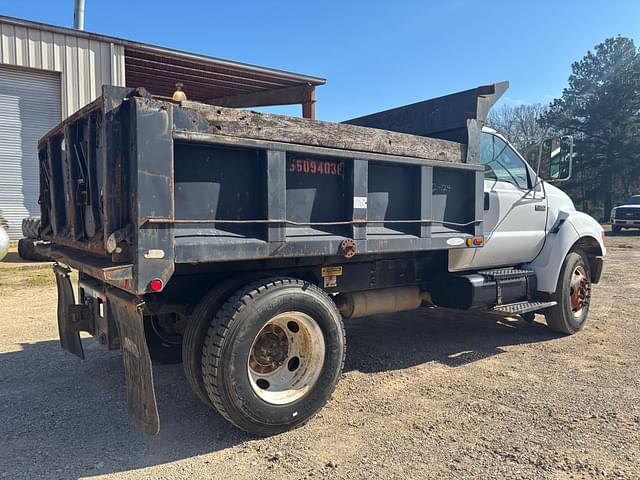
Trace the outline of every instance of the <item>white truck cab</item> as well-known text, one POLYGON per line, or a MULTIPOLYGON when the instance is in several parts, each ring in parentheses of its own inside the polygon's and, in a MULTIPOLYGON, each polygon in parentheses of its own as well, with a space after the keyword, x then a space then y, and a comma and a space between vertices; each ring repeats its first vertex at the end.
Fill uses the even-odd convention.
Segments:
MULTIPOLYGON (((558 188, 543 180, 506 138, 491 128, 483 127, 481 140, 480 163, 485 167, 484 193, 485 227, 483 248, 471 250, 450 250, 449 255, 449 270, 453 272, 476 271, 483 269, 518 266, 535 272, 538 292, 557 302, 556 310, 565 304, 560 297, 566 293, 575 297, 575 292, 583 287, 585 300, 582 304, 588 305, 590 284, 599 282, 606 248, 604 241, 604 231, 600 224, 590 216, 577 210, 568 195, 558 188), (573 262, 571 275, 565 275, 568 261, 573 262)), ((571 171, 571 151, 564 160, 570 163, 566 166, 550 165, 549 170, 554 172, 556 178, 571 171)), ((564 316, 571 319, 579 311, 580 300, 574 298, 572 314, 564 316)), ((572 334, 575 328, 558 328, 572 334)))

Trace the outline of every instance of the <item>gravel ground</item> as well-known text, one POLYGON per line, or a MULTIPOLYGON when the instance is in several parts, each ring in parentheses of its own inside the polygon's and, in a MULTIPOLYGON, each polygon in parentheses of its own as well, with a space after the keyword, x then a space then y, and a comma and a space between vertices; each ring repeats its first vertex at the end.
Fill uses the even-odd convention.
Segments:
POLYGON ((58 478, 177 479, 187 478, 266 479, 333 478, 339 479, 462 478, 640 478, 640 315, 633 303, 640 298, 640 237, 634 232, 608 238, 609 251, 602 283, 595 287, 589 326, 578 334, 567 338, 549 332, 539 315, 533 325, 489 316, 427 310, 347 321, 348 349, 345 373, 328 405, 304 427, 272 438, 255 439, 231 427, 214 411, 201 404, 189 388, 179 365, 154 368, 162 427, 157 438, 137 432, 127 417, 120 352, 105 352, 91 339, 84 340, 87 360, 83 363, 59 350, 55 320, 55 286, 49 269, 4 265, 0 273, 0 477, 12 479, 58 478))

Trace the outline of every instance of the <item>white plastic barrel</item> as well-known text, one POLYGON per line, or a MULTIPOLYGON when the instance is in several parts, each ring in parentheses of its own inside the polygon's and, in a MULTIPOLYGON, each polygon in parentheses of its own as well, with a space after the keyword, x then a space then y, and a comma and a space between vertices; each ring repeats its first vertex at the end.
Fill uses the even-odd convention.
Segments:
POLYGON ((7 253, 9 249, 10 240, 9 239, 8 235, 3 227, 0 226, 0 261, 3 260, 7 253))

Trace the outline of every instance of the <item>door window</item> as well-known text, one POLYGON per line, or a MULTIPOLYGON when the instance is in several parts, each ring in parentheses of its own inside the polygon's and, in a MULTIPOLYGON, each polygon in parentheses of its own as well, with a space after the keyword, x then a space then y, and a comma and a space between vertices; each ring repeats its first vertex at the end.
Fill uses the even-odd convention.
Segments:
POLYGON ((480 159, 485 171, 485 178, 496 181, 508 182, 524 190, 528 189, 530 185, 528 170, 524 162, 509 145, 499 138, 494 135, 483 132, 481 138, 481 146, 480 159))

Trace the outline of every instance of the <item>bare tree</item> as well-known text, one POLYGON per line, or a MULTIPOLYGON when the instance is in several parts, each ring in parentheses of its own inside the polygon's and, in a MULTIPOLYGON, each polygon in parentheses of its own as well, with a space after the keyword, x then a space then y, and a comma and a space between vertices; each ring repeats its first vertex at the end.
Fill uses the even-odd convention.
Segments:
POLYGON ((542 104, 518 104, 506 103, 490 112, 487 122, 489 126, 505 136, 516 148, 522 152, 526 150, 533 144, 538 144, 545 134, 545 127, 541 121, 541 117, 548 107, 542 104))

